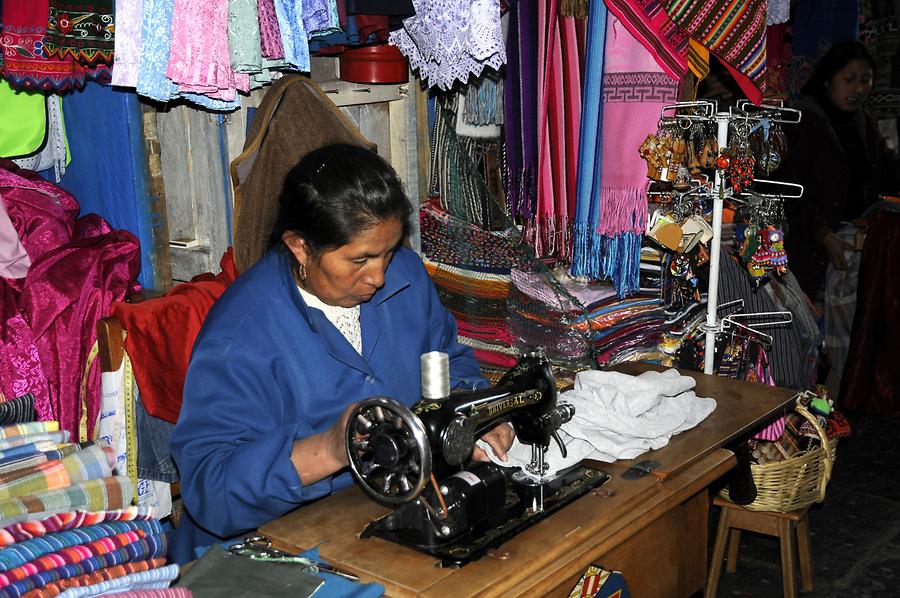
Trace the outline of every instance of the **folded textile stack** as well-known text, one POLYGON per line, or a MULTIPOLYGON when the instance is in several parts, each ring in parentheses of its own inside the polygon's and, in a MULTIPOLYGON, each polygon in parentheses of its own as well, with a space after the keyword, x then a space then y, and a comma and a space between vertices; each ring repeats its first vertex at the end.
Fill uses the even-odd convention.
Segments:
POLYGON ((496 231, 483 229, 450 213, 433 200, 423 205, 421 212, 422 247, 427 269, 437 287, 440 298, 457 320, 459 342, 472 347, 488 379, 513 367, 521 353, 531 347, 543 347, 552 363, 573 371, 625 361, 646 360, 671 365, 671 357, 660 349, 666 316, 661 307, 658 291, 641 289, 626 298, 619 298, 612 284, 582 283, 563 274, 558 275, 548 269, 521 240, 517 230, 509 227, 496 231))
POLYGON ((507 324, 507 302, 511 267, 524 259, 517 238, 511 235, 509 230, 487 231, 453 216, 441 207, 437 201, 428 201, 420 211, 423 256, 426 268, 437 288, 440 299, 456 318, 459 342, 472 348, 485 376, 495 380, 517 361, 517 353, 513 346, 514 338, 507 324))
MULTIPOLYGON (((0 428, 0 597, 96 596, 106 592, 151 591, 147 596, 187 596, 182 589, 176 594, 161 594, 179 574, 177 565, 166 566, 167 538, 152 509, 129 506, 135 494, 129 477, 115 474, 116 457, 112 448, 101 442, 68 443, 69 432, 59 430, 59 422, 24 421, 0 428)), ((34 417, 24 409, 21 419, 34 417)))
POLYGON ((506 299, 509 292, 509 274, 490 273, 433 262, 425 258, 425 266, 437 289, 441 301, 456 318, 459 342, 471 347, 483 370, 505 370, 516 363, 516 355, 513 348, 513 337, 506 323, 506 299))
POLYGON ((665 318, 656 291, 641 290, 626 298, 619 298, 612 284, 586 284, 562 277, 548 283, 545 277, 513 269, 511 276, 509 321, 511 332, 525 345, 539 344, 548 348, 553 361, 580 363, 588 355, 596 365, 606 365, 640 359, 658 361, 665 357, 659 349, 665 318))

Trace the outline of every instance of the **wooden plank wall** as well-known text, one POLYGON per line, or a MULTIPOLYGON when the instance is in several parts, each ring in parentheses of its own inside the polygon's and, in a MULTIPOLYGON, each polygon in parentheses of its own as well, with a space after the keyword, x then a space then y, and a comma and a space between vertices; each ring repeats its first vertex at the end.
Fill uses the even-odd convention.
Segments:
MULTIPOLYGON (((233 211, 233 197, 227 166, 242 150, 246 134, 248 115, 259 103, 267 89, 263 88, 242 99, 242 109, 226 115, 218 115, 185 105, 169 107, 158 111, 156 119, 169 234, 172 277, 177 281, 188 280, 200 272, 219 272, 219 260, 231 241, 231 215, 233 211)), ((313 76, 326 92, 357 125, 365 137, 377 144, 379 153, 392 164, 403 181, 411 202, 417 208, 424 197, 430 148, 427 141, 427 99, 413 76, 407 84, 378 86, 353 84, 334 80, 337 75, 337 59, 315 59, 313 76), (425 118, 424 136, 420 121, 425 118)), ((418 218, 413 218, 411 244, 416 251, 420 248, 418 218)))

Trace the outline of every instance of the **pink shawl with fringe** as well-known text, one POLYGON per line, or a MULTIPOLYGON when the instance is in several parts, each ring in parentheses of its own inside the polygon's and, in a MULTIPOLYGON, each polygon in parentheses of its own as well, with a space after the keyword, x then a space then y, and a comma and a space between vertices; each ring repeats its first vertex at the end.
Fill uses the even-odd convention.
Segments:
POLYGON ((604 68, 602 137, 603 149, 601 172, 601 214, 598 231, 601 235, 610 236, 628 232, 643 234, 647 216, 647 199, 645 194, 647 187, 646 167, 638 152, 638 148, 647 135, 656 132, 662 107, 677 100, 677 83, 661 69, 653 57, 611 13, 608 18, 604 68))
POLYGON ((554 259, 558 262, 570 262, 572 249, 572 225, 575 208, 575 191, 581 111, 581 85, 584 44, 583 22, 577 24, 573 16, 559 16, 559 0, 538 3, 538 158, 537 199, 534 220, 526 225, 526 240, 533 245, 537 256, 554 259))

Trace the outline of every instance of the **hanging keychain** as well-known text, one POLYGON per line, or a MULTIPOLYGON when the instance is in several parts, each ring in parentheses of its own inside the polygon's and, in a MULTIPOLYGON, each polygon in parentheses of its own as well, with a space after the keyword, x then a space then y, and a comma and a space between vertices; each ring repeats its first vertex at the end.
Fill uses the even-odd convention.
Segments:
POLYGON ((784 249, 784 234, 782 230, 770 226, 768 233, 770 248, 770 262, 772 269, 779 275, 786 274, 788 261, 787 255, 784 249))
MULTIPOLYGON (((725 174, 735 194, 739 193, 749 187, 753 183, 756 160, 750 149, 749 137, 751 132, 751 127, 749 123, 744 121, 737 121, 732 124, 732 134, 734 141, 731 146, 726 152, 727 160, 724 164, 725 174)), ((716 166, 723 167, 718 162, 716 166)))
POLYGON ((777 170, 787 149, 786 138, 779 122, 771 121, 767 118, 761 118, 757 137, 760 141, 754 144, 754 148, 758 157, 757 162, 757 171, 762 176, 769 176, 777 170))

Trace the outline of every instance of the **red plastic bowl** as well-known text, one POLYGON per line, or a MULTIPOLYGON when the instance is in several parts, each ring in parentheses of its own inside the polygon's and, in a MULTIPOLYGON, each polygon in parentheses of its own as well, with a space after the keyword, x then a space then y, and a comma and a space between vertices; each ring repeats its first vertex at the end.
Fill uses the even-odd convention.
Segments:
POLYGON ((342 80, 359 83, 385 84, 392 83, 402 83, 408 81, 408 68, 406 59, 396 46, 384 44, 349 49, 342 53, 339 60, 340 68, 340 76, 342 80))

